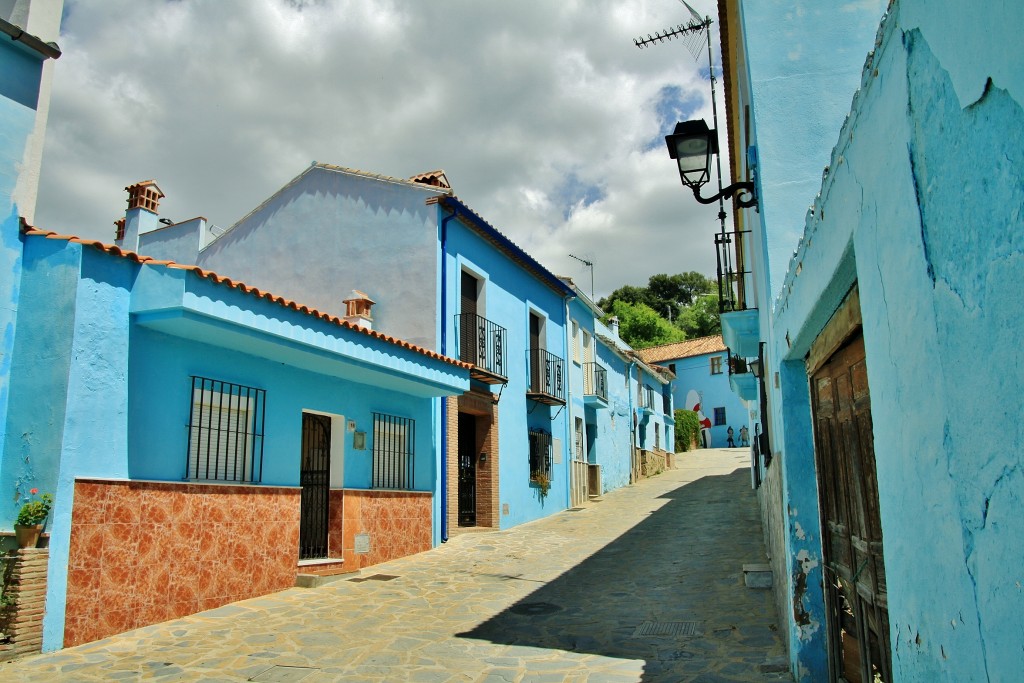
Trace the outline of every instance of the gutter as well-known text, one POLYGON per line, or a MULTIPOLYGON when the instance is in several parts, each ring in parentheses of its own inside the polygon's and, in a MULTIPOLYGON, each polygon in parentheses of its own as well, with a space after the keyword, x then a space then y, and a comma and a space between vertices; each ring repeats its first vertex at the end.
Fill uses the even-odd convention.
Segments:
MULTIPOLYGON (((447 414, 447 402, 445 398, 441 398, 441 432, 442 436, 441 461, 441 542, 445 543, 449 540, 448 525, 448 461, 447 457, 448 445, 447 414)), ((441 219, 441 319, 440 346, 443 354, 447 344, 447 223, 456 217, 458 213, 454 211, 449 215, 441 219)))
POLYGON ((26 32, 20 27, 0 18, 0 33, 6 34, 12 41, 20 42, 40 55, 45 59, 57 59, 61 56, 61 52, 56 43, 50 42, 45 42, 39 38, 26 32))

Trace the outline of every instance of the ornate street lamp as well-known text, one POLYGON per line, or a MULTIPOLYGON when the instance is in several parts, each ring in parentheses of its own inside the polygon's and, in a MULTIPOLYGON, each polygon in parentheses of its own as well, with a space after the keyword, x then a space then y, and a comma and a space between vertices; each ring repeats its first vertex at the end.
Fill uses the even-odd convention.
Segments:
POLYGON ((684 185, 692 189, 696 200, 703 204, 710 204, 738 193, 742 193, 735 198, 739 207, 757 207, 757 200, 754 182, 745 181, 737 182, 725 188, 716 195, 705 198, 700 195, 700 188, 710 180, 712 155, 718 153, 717 131, 709 129, 705 120, 697 120, 677 123, 673 134, 665 137, 671 159, 677 159, 681 181, 684 185))

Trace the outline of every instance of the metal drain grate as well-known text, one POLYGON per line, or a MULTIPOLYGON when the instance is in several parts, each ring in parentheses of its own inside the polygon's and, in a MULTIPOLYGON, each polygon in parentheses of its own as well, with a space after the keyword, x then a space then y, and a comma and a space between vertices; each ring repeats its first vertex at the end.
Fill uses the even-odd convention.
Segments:
POLYGON ((395 575, 377 574, 365 577, 358 577, 347 580, 353 582, 378 581, 390 581, 399 578, 399 577, 395 575))
POLYGON ((536 616, 550 614, 562 610, 561 606, 546 602, 529 602, 527 603, 520 603, 509 608, 509 611, 515 614, 531 616, 536 616))
POLYGON ((690 636, 699 635, 702 631, 702 622, 696 621, 672 622, 652 622, 648 621, 642 623, 634 632, 633 637, 669 637, 690 636))
POLYGON ((294 681, 300 681, 312 673, 320 670, 320 669, 308 667, 288 666, 275 665, 248 679, 248 681, 262 683, 290 683, 294 681))

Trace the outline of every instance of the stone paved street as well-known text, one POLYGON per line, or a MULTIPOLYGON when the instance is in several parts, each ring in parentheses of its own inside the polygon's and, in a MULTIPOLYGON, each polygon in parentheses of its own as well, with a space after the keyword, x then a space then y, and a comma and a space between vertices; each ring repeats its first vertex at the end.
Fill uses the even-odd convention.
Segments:
POLYGON ((630 681, 790 681, 769 591, 744 587, 742 564, 765 562, 756 498, 750 487, 746 449, 717 449, 682 455, 680 468, 607 495, 600 501, 507 531, 458 535, 437 550, 381 565, 316 588, 296 588, 119 635, 96 643, 0 665, 1 681, 97 681, 149 679, 164 681, 423 681, 624 683, 630 681))

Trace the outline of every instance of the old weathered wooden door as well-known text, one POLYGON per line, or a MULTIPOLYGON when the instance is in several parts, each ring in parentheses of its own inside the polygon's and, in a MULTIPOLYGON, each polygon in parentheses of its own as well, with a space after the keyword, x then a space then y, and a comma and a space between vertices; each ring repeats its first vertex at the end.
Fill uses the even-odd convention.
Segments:
POLYGON ((834 679, 858 683, 888 682, 892 680, 888 613, 870 401, 863 337, 858 329, 814 371, 811 380, 819 499, 822 520, 826 602, 831 665, 834 679))

